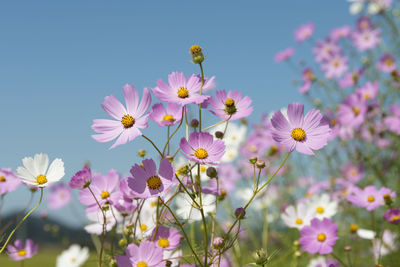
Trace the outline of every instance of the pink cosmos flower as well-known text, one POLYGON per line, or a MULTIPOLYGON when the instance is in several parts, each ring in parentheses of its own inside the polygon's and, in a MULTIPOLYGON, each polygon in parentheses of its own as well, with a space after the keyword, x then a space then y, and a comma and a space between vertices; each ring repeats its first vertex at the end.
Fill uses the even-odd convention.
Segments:
POLYGON ((280 62, 290 59, 294 54, 295 52, 294 48, 290 47, 277 53, 274 58, 275 62, 279 63, 280 62))
POLYGON ((311 37, 313 33, 315 28, 314 24, 310 23, 306 23, 308 24, 301 25, 298 29, 295 30, 294 35, 295 40, 299 43, 301 43, 307 40, 311 37))
MULTIPOLYGON (((101 207, 102 206, 107 203, 113 204, 117 202, 120 198, 122 194, 119 190, 118 186, 120 177, 117 171, 113 170, 109 170, 106 176, 99 173, 94 174, 90 188, 93 192, 101 207)), ((80 190, 80 194, 78 198, 82 204, 88 206, 86 210, 88 212, 93 212, 98 210, 99 208, 97 203, 93 196, 90 192, 88 188, 80 190)))
POLYGON ((378 94, 379 84, 378 80, 374 82, 368 82, 363 86, 357 89, 356 92, 358 94, 366 101, 373 99, 375 99, 378 94))
POLYGON ((146 159, 142 161, 142 166, 135 164, 131 169, 132 178, 128 178, 128 185, 138 198, 147 198, 151 197, 158 196, 167 191, 168 191, 175 182, 174 175, 174 171, 171 164, 168 159, 165 158, 161 160, 160 166, 158 172, 157 171, 155 162, 151 159, 146 159))
POLYGON ((348 68, 347 62, 347 58, 346 57, 339 54, 337 54, 333 56, 328 60, 321 66, 322 71, 324 71, 325 75, 325 77, 329 79, 341 77, 347 70, 348 68))
POLYGON ((72 194, 71 190, 66 184, 62 183, 58 183, 50 188, 50 192, 47 196, 48 203, 48 207, 51 209, 55 209, 56 210, 61 208, 65 206, 70 202, 72 194))
POLYGON ((5 195, 3 194, 9 193, 16 190, 21 183, 19 178, 13 173, 11 169, 1 168, 0 169, 0 195, 5 195))
POLYGON ((109 148, 111 149, 119 145, 121 145, 133 140, 138 136, 143 135, 139 129, 143 129, 147 128, 148 114, 145 114, 151 103, 151 96, 146 87, 143 91, 142 100, 139 105, 139 97, 136 88, 132 85, 127 84, 123 88, 126 105, 126 108, 112 95, 106 97, 102 105, 103 109, 116 120, 98 119, 93 120, 92 130, 100 134, 92 135, 92 137, 99 142, 108 142, 118 137, 115 143, 109 148))
POLYGON ((390 54, 385 54, 383 55, 382 55, 377 64, 376 67, 383 72, 388 73, 395 71, 396 67, 396 62, 394 57, 390 54))
POLYGON ((389 130, 399 135, 400 135, 400 106, 396 105, 392 105, 390 108, 390 112, 392 113, 392 116, 389 116, 384 119, 384 124, 387 126, 389 130))
POLYGON ((126 256, 118 256, 117 261, 118 266, 125 267, 165 267, 165 262, 163 262, 163 249, 157 246, 154 242, 148 241, 142 241, 138 247, 134 244, 129 244, 126 249, 126 256))
POLYGON ((83 170, 78 171, 71 179, 69 183, 69 186, 74 189, 83 189, 89 186, 91 182, 92 178, 92 174, 90 168, 86 166, 85 166, 81 169, 83 170))
POLYGON ((280 111, 276 111, 271 120, 273 128, 272 135, 275 141, 282 144, 291 152, 296 148, 298 152, 310 155, 314 154, 313 150, 318 150, 325 146, 331 131, 328 124, 324 122, 322 114, 317 110, 313 109, 304 116, 304 105, 297 103, 293 103, 288 106, 288 121, 280 111))
POLYGON ((199 93, 201 86, 201 82, 199 78, 194 74, 188 79, 185 77, 184 73, 174 72, 168 76, 168 84, 164 83, 161 79, 157 81, 157 87, 152 89, 153 93, 162 101, 165 101, 169 103, 174 103, 179 105, 194 104, 200 104, 209 98, 209 96, 201 95, 199 93))
POLYGON ((330 39, 328 39, 324 41, 319 40, 317 41, 315 46, 313 49, 313 54, 314 52, 316 62, 325 62, 330 60, 333 56, 341 53, 341 50, 337 43, 330 39))
POLYGON ((360 32, 368 30, 372 30, 373 26, 373 25, 369 17, 363 16, 362 16, 357 20, 356 24, 356 28, 358 32, 360 32))
POLYGON ((400 220, 400 209, 388 209, 384 215, 384 219, 388 222, 392 224, 399 224, 400 220))
POLYGON ((210 110, 213 114, 224 120, 230 119, 230 121, 236 120, 244 118, 248 116, 252 113, 253 109, 250 105, 251 105, 252 101, 248 96, 242 97, 242 93, 237 91, 228 91, 227 94, 225 90, 221 90, 216 92, 215 100, 214 98, 210 98, 209 104, 212 110, 210 110))
POLYGON ((351 37, 352 37, 354 44, 355 47, 361 52, 373 49, 380 41, 380 33, 381 33, 380 29, 376 29, 374 30, 366 30, 361 32, 357 32, 353 33, 351 37))
POLYGON ((353 162, 350 162, 345 165, 341 167, 341 172, 345 179, 352 183, 357 183, 363 178, 364 174, 364 169, 361 163, 356 164, 358 165, 351 163, 353 162))
POLYGON ((355 85, 359 80, 361 75, 363 74, 364 70, 362 69, 360 70, 356 69, 352 72, 346 73, 342 79, 340 80, 339 81, 339 86, 344 89, 355 85))
MULTIPOLYGON (((173 228, 168 228, 164 226, 159 226, 154 241, 157 245, 159 247, 166 250, 173 250, 177 248, 178 248, 182 236, 177 229, 173 228)), ((155 235, 155 230, 154 228, 153 232, 149 238, 149 242, 153 237, 154 233, 155 235)))
POLYGON ((383 195, 381 190, 377 190, 375 186, 371 185, 366 187, 363 190, 357 187, 353 188, 352 194, 348 195, 347 198, 348 201, 357 206, 365 208, 369 211, 376 209, 383 205, 384 203, 383 195))
POLYGON ((333 41, 337 41, 343 38, 345 38, 349 36, 351 32, 351 30, 350 26, 346 25, 341 27, 335 28, 331 31, 330 37, 331 37, 333 41))
POLYGON ((367 104, 359 94, 352 94, 345 99, 344 99, 343 103, 339 105, 338 112, 338 119, 341 124, 345 126, 353 127, 355 128, 362 124, 366 115, 367 109, 367 104))
POLYGON ((19 261, 31 258, 32 257, 37 253, 38 249, 38 244, 34 244, 32 240, 27 238, 24 245, 22 241, 18 239, 14 242, 13 246, 12 244, 8 245, 7 248, 8 252, 7 253, 11 259, 11 260, 15 261, 19 261))
MULTIPOLYGON (((215 76, 210 77, 212 78, 204 77, 204 83, 202 89, 203 92, 207 92, 213 90, 216 86, 215 80, 215 76)), ((201 84, 201 75, 196 75, 200 82, 201 84)))
POLYGON ((206 164, 217 165, 219 161, 225 152, 225 145, 223 141, 219 139, 213 141, 213 136, 206 132, 192 132, 189 137, 188 141, 183 137, 180 142, 180 147, 183 152, 183 155, 190 160, 191 160, 200 164, 206 164))
POLYGON ((152 110, 149 116, 151 120, 155 121, 158 125, 163 126, 171 126, 181 121, 182 115, 182 108, 178 104, 170 103, 167 104, 166 111, 162 103, 158 103, 158 104, 153 105, 152 110))
POLYGON ((315 218, 311 221, 311 225, 303 227, 300 232, 302 237, 299 240, 300 244, 304 250, 312 254, 320 253, 321 254, 328 254, 332 253, 336 240, 340 238, 337 235, 337 226, 331 219, 325 218, 322 220, 315 218))
POLYGON ((304 94, 308 92, 311 86, 312 82, 314 82, 316 79, 316 77, 314 73, 311 68, 307 68, 303 70, 302 75, 303 83, 299 91, 302 94, 304 94))

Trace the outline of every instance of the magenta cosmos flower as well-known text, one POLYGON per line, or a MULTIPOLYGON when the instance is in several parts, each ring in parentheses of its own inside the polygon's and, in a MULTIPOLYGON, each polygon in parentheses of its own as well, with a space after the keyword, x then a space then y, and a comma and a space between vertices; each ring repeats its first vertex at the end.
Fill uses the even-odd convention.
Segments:
POLYGON ((206 132, 192 132, 189 137, 188 141, 183 137, 180 142, 180 147, 184 153, 182 154, 188 159, 201 164, 208 164, 217 165, 219 161, 225 152, 225 145, 223 141, 219 139, 213 141, 213 136, 206 132))
POLYGON ((20 239, 19 241, 19 239, 15 241, 13 245, 8 245, 7 248, 8 252, 7 253, 11 259, 11 260, 15 261, 19 261, 31 258, 32 257, 37 253, 38 249, 38 244, 34 244, 32 240, 31 239, 27 239, 24 245, 20 239))
POLYGON ((338 239, 337 234, 337 226, 331 219, 325 218, 322 220, 315 218, 311 221, 311 225, 303 227, 300 232, 302 237, 299 240, 300 244, 303 248, 303 249, 312 254, 320 253, 321 254, 329 254, 333 251, 333 247, 338 239))
POLYGON ((388 210, 387 210, 384 216, 384 219, 388 222, 392 224, 398 224, 400 221, 400 209, 390 209, 388 210))
POLYGON ((145 114, 151 103, 151 96, 146 87, 143 91, 142 100, 139 105, 139 97, 136 88, 132 85, 127 84, 123 88, 126 105, 126 108, 112 95, 106 97, 102 105, 103 109, 116 120, 98 119, 93 120, 92 129, 99 134, 91 136, 98 142, 108 142, 118 137, 115 143, 109 148, 111 149, 119 145, 121 145, 133 140, 138 136, 143 135, 139 129, 143 129, 147 128, 148 114, 145 114))
POLYGON ((311 37, 313 33, 315 28, 314 24, 310 23, 306 23, 308 24, 301 25, 298 29, 296 29, 294 33, 294 37, 297 42, 301 43, 307 40, 311 37))
POLYGON ((118 266, 125 267, 165 267, 165 262, 163 262, 163 249, 157 246, 154 242, 148 241, 142 241, 139 246, 132 244, 128 245, 126 249, 126 256, 119 256, 117 260, 118 266))
POLYGON ((340 123, 345 126, 352 127, 356 127, 360 126, 363 122, 366 115, 367 109, 367 103, 360 94, 354 93, 344 99, 342 104, 339 105, 338 112, 338 119, 340 123))
MULTIPOLYGON (((105 176, 100 173, 93 174, 93 179, 90 188, 93 192, 94 195, 101 206, 107 203, 112 204, 117 202, 120 198, 122 194, 118 188, 119 184, 120 177, 117 171, 111 169, 105 176)), ((98 205, 96 201, 91 193, 87 187, 86 189, 80 190, 80 194, 78 198, 82 204, 88 206, 86 210, 88 212, 93 212, 99 209, 98 205)))
POLYGON ((0 171, 0 195, 1 195, 12 192, 12 191, 16 190, 21 183, 19 178, 15 176, 11 169, 1 168, 0 171))
POLYGON ((158 172, 154 160, 150 159, 146 159, 142 161, 142 166, 137 164, 132 167, 130 171, 133 177, 128 179, 128 185, 138 198, 147 198, 157 196, 166 191, 168 191, 175 182, 174 179, 174 171, 169 160, 165 158, 161 160, 160 166, 158 172))
POLYGON ((304 105, 297 103, 293 103, 288 106, 288 121, 280 111, 275 112, 271 120, 273 128, 272 133, 274 140, 283 145, 291 152, 296 148, 298 152, 310 155, 314 154, 313 150, 318 150, 325 146, 330 135, 330 128, 320 111, 314 109, 310 110, 304 117, 304 105))
POLYGON ((182 109, 180 105, 172 103, 168 103, 166 109, 164 109, 164 107, 162 103, 158 103, 154 105, 153 104, 152 110, 150 114, 150 119, 157 123, 158 125, 163 126, 171 126, 181 121, 182 115, 182 109))
POLYGON ((358 94, 366 101, 376 98, 376 97, 378 94, 379 86, 379 82, 377 81, 373 82, 368 82, 363 86, 357 89, 356 92, 358 94))
POLYGON ((69 186, 63 183, 60 183, 55 185, 50 188, 50 192, 47 197, 48 203, 48 207, 51 209, 59 209, 65 206, 70 202, 72 194, 71 190, 69 186))
POLYGON ((346 25, 341 27, 335 28, 331 31, 330 37, 331 37, 333 41, 337 41, 343 38, 345 38, 349 36, 351 32, 351 30, 350 26, 346 25))
POLYGON ((92 178, 92 174, 90 168, 86 166, 85 166, 81 169, 83 170, 78 171, 71 179, 69 183, 69 186, 74 189, 83 189, 89 186, 91 182, 92 178))
POLYGON ((225 90, 221 90, 216 92, 215 100, 214 98, 209 99, 209 104, 212 109, 211 112, 215 115, 224 120, 230 119, 230 121, 237 120, 248 116, 253 112, 253 107, 250 107, 252 100, 248 96, 242 97, 242 93, 237 91, 228 91, 227 94, 225 90))
POLYGON ((380 41, 380 29, 377 29, 373 30, 367 30, 360 32, 356 32, 352 34, 352 38, 354 43, 354 46, 361 52, 373 49, 376 45, 377 46, 380 41))
POLYGON ((331 40, 332 39, 328 39, 323 41, 319 40, 317 41, 315 46, 313 49, 313 54, 314 52, 316 62, 325 62, 330 60, 333 56, 338 54, 341 53, 341 50, 337 43, 331 40))
POLYGON ((295 52, 294 48, 290 47, 277 53, 274 58, 275 62, 279 63, 280 62, 290 59, 294 54, 295 52))
POLYGON ((392 116, 389 116, 384 119, 384 123, 388 128, 391 131, 396 133, 396 134, 400 135, 400 106, 396 105, 392 105, 390 108, 390 112, 392 113, 392 116))
POLYGON ((179 105, 194 104, 200 104, 209 98, 209 96, 201 95, 199 93, 201 86, 201 81, 194 73, 188 80, 185 76, 184 73, 174 72, 168 76, 168 84, 164 83, 161 79, 157 81, 157 87, 152 89, 153 93, 162 101, 165 101, 169 103, 174 103, 179 105))
POLYGON ((363 190, 357 187, 353 188, 353 189, 351 194, 347 196, 347 200, 351 202, 354 205, 365 208, 369 211, 376 209, 383 205, 384 203, 383 193, 382 190, 378 190, 375 186, 371 185, 366 187, 363 190))
POLYGON ((347 71, 348 67, 347 62, 347 58, 339 54, 337 54, 333 56, 322 65, 321 68, 324 72, 325 73, 325 77, 329 79, 333 78, 337 78, 341 76, 347 71))
MULTIPOLYGON (((163 226, 159 226, 154 241, 160 248, 167 250, 173 250, 177 248, 178 248, 182 235, 180 235, 178 230, 174 228, 168 228, 163 226)), ((155 232, 155 228, 152 234, 149 238, 150 241, 152 239, 155 232)))
POLYGON ((391 54, 384 54, 379 60, 377 64, 377 68, 383 72, 388 73, 394 72, 396 68, 396 64, 395 59, 391 54))

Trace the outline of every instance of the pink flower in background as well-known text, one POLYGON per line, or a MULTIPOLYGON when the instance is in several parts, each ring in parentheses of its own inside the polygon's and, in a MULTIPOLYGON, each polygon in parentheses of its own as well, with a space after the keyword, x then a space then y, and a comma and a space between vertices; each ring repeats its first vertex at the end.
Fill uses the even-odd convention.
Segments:
MULTIPOLYGON (((120 177, 117 171, 111 170, 105 175, 98 173, 94 174, 90 188, 93 191, 94 195, 101 206, 107 203, 113 204, 117 202, 120 198, 122 194, 118 189, 120 177)), ((96 201, 91 193, 88 188, 81 190, 78 198, 82 204, 88 206, 86 210, 88 212, 93 212, 99 209, 98 205, 96 201)))
POLYGON ((367 31, 368 30, 372 30, 373 26, 371 21, 369 17, 363 16, 362 16, 357 20, 356 25, 356 30, 359 32, 367 31))
POLYGON ((18 239, 17 239, 12 246, 11 244, 7 246, 7 253, 12 261, 20 261, 28 259, 32 257, 37 253, 38 249, 38 244, 34 244, 32 240, 27 238, 24 245, 22 241, 18 239))
POLYGON ((320 41, 317 41, 315 46, 312 50, 315 56, 315 61, 319 63, 328 61, 334 56, 341 53, 341 50, 337 43, 330 39, 328 39, 324 41, 318 40, 320 41))
POLYGON ((219 139, 215 140, 212 135, 206 132, 192 132, 189 137, 188 141, 183 137, 180 142, 180 147, 182 151, 184 156, 189 159, 200 164, 205 164, 218 165, 219 161, 225 152, 225 145, 223 141, 219 139))
POLYGON ((201 86, 201 80, 195 75, 190 76, 188 79, 185 77, 184 73, 174 72, 168 75, 168 84, 164 83, 164 81, 160 79, 157 82, 157 87, 153 88, 152 91, 156 96, 156 97, 162 101, 165 101, 169 103, 174 103, 179 105, 194 104, 201 104, 210 97, 208 96, 199 94, 201 86))
POLYGON ((390 110, 390 111, 392 114, 392 116, 389 116, 384 119, 384 124, 387 126, 389 130, 399 135, 400 135, 400 106, 396 105, 391 105, 390 110))
POLYGON ((388 73, 390 73, 396 70, 396 62, 394 57, 390 54, 385 54, 381 56, 377 64, 377 68, 383 72, 388 73))
POLYGON ((299 91, 300 91, 301 94, 304 94, 308 92, 311 86, 312 82, 314 82, 316 79, 316 77, 314 73, 311 68, 307 68, 303 70, 302 74, 303 84, 299 91))
POLYGON ((346 25, 341 27, 335 28, 331 31, 330 38, 331 36, 332 40, 337 42, 339 40, 343 38, 349 37, 351 32, 351 30, 350 26, 346 25))
POLYGON ((81 169, 83 170, 78 171, 71 179, 69 183, 69 186, 74 189, 83 189, 90 185, 92 178, 92 174, 90 168, 86 166, 85 166, 81 169))
POLYGON ((297 29, 294 32, 294 36, 295 40, 299 43, 301 43, 307 40, 311 37, 313 33, 315 28, 314 24, 310 23, 309 23, 302 25, 297 29))
POLYGON ((280 62, 290 59, 294 54, 295 52, 294 48, 291 47, 277 53, 274 58, 275 62, 279 63, 280 62))
POLYGON ((314 109, 310 110, 304 117, 304 105, 297 103, 289 104, 287 113, 289 118, 287 120, 279 110, 275 112, 271 120, 273 128, 272 135, 275 141, 285 146, 291 153, 295 148, 298 152, 310 155, 314 154, 313 150, 318 150, 325 146, 331 131, 328 124, 323 121, 323 117, 319 110, 314 109))
POLYGON ((3 194, 9 193, 16 190, 21 184, 21 182, 19 178, 13 173, 11 169, 1 168, 0 169, 0 195, 5 195, 3 194))
POLYGON ((392 224, 399 224, 400 220, 400 209, 388 209, 384 215, 384 219, 388 222, 392 224))
POLYGON ((253 109, 254 108, 250 106, 253 101, 247 96, 243 97, 241 92, 237 91, 228 91, 228 93, 224 90, 220 90, 216 92, 215 98, 210 98, 209 104, 212 109, 210 111, 215 115, 224 120, 226 120, 229 118, 230 121, 236 120, 244 118, 248 116, 252 113, 253 109))
MULTIPOLYGON (((166 250, 173 250, 179 247, 180 241, 182 237, 182 236, 177 229, 173 228, 168 228, 163 226, 159 226, 154 241, 157 245, 159 247, 166 250)), ((155 233, 155 230, 152 231, 154 232, 150 235, 149 240, 150 241, 155 233)))
POLYGON ((364 70, 362 69, 360 70, 356 69, 352 72, 348 73, 347 72, 341 80, 339 80, 339 86, 344 89, 355 85, 359 80, 361 75, 363 74, 364 70))
POLYGON ((323 63, 321 67, 322 71, 324 71, 325 75, 325 77, 329 79, 341 77, 347 70, 348 68, 347 62, 347 58, 339 54, 336 54, 324 63, 323 63))
POLYGON ((128 185, 138 198, 147 198, 161 195, 163 193, 167 192, 176 181, 174 175, 174 171, 171 164, 168 159, 163 158, 161 161, 160 166, 158 172, 154 160, 150 159, 146 159, 142 161, 142 166, 135 164, 131 169, 132 178, 128 178, 128 185))
POLYGON ((344 178, 348 181, 355 184, 356 183, 358 183, 364 176, 364 169, 361 163, 355 164, 354 164, 351 162, 350 162, 345 165, 341 167, 341 172, 344 178))
POLYGON ((163 126, 171 126, 179 122, 182 118, 182 107, 177 104, 172 103, 168 103, 166 109, 164 109, 164 105, 161 103, 160 103, 153 105, 153 106, 149 116, 151 120, 155 121, 158 125, 163 126))
POLYGON ((368 82, 363 86, 357 89, 356 92, 358 94, 366 101, 373 99, 375 99, 378 94, 379 84, 378 80, 374 82, 368 82))
POLYGON ((362 189, 355 187, 350 195, 347 196, 347 200, 351 202, 353 204, 357 206, 365 208, 369 211, 376 209, 383 205, 384 203, 383 195, 381 190, 377 190, 375 186, 371 185, 362 189))
POLYGON ((126 108, 112 95, 106 97, 102 105, 103 109, 116 120, 98 119, 93 120, 92 128, 97 134, 92 136, 97 142, 108 142, 118 137, 115 143, 109 148, 111 149, 119 145, 121 145, 133 140, 137 137, 142 135, 140 129, 146 129, 147 127, 148 114, 145 114, 151 103, 151 96, 146 87, 143 91, 142 100, 139 105, 139 97, 136 88, 132 85, 127 84, 123 88, 126 105, 126 108))
POLYGON ((163 249, 157 246, 154 242, 148 241, 142 241, 139 246, 133 244, 129 244, 125 251, 127 256, 118 256, 117 261, 118 266, 125 267, 165 267, 165 262, 163 262, 163 249))
POLYGON ((345 126, 353 127, 357 127, 362 124, 366 115, 367 109, 367 104, 359 94, 353 94, 344 99, 343 103, 339 105, 338 112, 338 119, 341 124, 345 126))
POLYGON ((312 254, 320 253, 321 254, 329 254, 333 252, 333 247, 336 243, 337 239, 340 239, 337 235, 337 226, 331 219, 325 218, 322 220, 315 218, 311 220, 311 225, 303 227, 300 232, 302 237, 299 240, 300 244, 305 251, 312 254))
POLYGON ((376 47, 380 41, 380 33, 381 33, 380 29, 376 29, 374 30, 367 30, 360 32, 356 32, 352 34, 352 38, 354 43, 354 45, 358 50, 362 52, 365 51, 370 50, 376 47))
POLYGON ((47 196, 48 203, 48 207, 51 209, 59 209, 65 206, 70 202, 72 194, 71 190, 69 186, 63 183, 58 183, 50 188, 50 192, 47 196))

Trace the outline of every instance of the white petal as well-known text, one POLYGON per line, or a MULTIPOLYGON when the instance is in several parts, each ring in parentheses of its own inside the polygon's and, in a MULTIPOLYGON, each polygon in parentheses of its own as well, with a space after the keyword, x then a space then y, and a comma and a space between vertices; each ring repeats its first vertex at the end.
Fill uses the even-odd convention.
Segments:
POLYGON ((35 166, 34 159, 31 157, 26 157, 22 159, 22 162, 24 166, 27 170, 33 177, 37 177, 40 173, 39 174, 36 168, 36 164, 35 166))
POLYGON ((58 158, 56 158, 51 164, 46 175, 48 182, 56 182, 60 180, 65 174, 64 169, 64 164, 62 160, 58 158))
POLYGON ((362 11, 363 7, 363 3, 357 2, 356 2, 351 5, 349 10, 350 14, 354 15, 358 14, 362 11))
POLYGON ((24 167, 21 166, 17 168, 16 172, 17 176, 25 180, 35 180, 35 177, 24 167))
POLYGON ((36 154, 34 157, 34 161, 35 169, 37 170, 38 174, 45 174, 48 167, 49 161, 48 155, 43 153, 39 153, 41 154, 36 154))
POLYGON ((357 235, 361 238, 366 239, 373 240, 376 234, 374 231, 365 229, 358 229, 357 231, 357 235))

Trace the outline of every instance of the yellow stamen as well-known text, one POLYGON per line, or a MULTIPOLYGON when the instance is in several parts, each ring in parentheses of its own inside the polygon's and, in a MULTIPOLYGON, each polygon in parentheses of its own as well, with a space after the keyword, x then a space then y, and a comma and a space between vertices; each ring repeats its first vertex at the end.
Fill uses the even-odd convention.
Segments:
POLYGON ((335 68, 339 67, 340 66, 340 62, 338 60, 334 60, 333 63, 332 63, 335 68))
POLYGON ((207 168, 204 166, 202 166, 201 165, 200 170, 202 173, 206 172, 207 168))
POLYGON ((316 209, 316 212, 320 214, 324 213, 324 208, 320 206, 319 205, 316 209))
POLYGON ((163 121, 165 121, 174 122, 175 120, 175 119, 172 115, 168 114, 163 117, 163 121))
POLYGON ((224 189, 223 188, 220 192, 221 195, 224 196, 227 194, 227 191, 224 189))
POLYGON ((140 263, 137 263, 136 267, 147 267, 148 266, 146 262, 142 261, 138 262, 140 263))
POLYGON ((297 219, 296 219, 295 223, 299 225, 303 224, 303 220, 299 218, 297 219))
POLYGON ((225 102, 225 105, 229 107, 233 106, 235 103, 233 99, 231 98, 227 98, 225 102))
POLYGON ((177 93, 179 98, 187 98, 189 96, 189 92, 188 91, 185 87, 181 87, 178 91, 177 93))
POLYGON ((389 58, 385 60, 385 64, 388 66, 392 66, 393 62, 390 58, 389 58))
POLYGON ((369 93, 365 93, 364 96, 365 100, 366 98, 367 100, 371 98, 371 95, 369 93))
POLYGON ((375 201, 375 197, 373 196, 369 196, 367 199, 368 202, 374 202, 375 201))
POLYGON ((312 197, 312 193, 308 192, 306 194, 306 198, 311 198, 312 197))
POLYGON ((36 182, 40 185, 47 183, 47 179, 45 175, 39 175, 38 177, 37 175, 36 182))
POLYGON ((202 51, 200 47, 197 45, 193 45, 190 49, 190 53, 193 55, 194 54, 200 53, 202 51))
POLYGON ((319 235, 318 233, 317 239, 318 241, 322 242, 326 240, 326 235, 324 233, 320 233, 319 235))
POLYGON ((336 125, 337 123, 338 122, 334 119, 333 118, 330 122, 330 124, 332 127, 336 125))
POLYGON ((350 230, 350 232, 355 233, 358 229, 358 225, 356 224, 351 224, 349 228, 350 230))
POLYGON ((353 113, 357 116, 360 112, 360 109, 356 107, 353 107, 352 109, 353 113))
POLYGON ((124 115, 121 119, 121 122, 125 129, 126 128, 130 128, 134 125, 135 121, 135 120, 132 116, 127 114, 128 115, 124 115))
POLYGON ((301 128, 296 128, 292 130, 291 135, 293 139, 300 142, 305 140, 306 136, 306 132, 301 128))
POLYGON ((399 220, 400 220, 400 216, 398 215, 394 215, 391 219, 392 222, 399 220))
POLYGON ((208 154, 208 153, 205 149, 201 148, 197 149, 194 153, 194 155, 199 159, 203 159, 207 158, 208 154))
POLYGON ((5 182, 6 180, 5 176, 0 176, 0 182, 5 182))
POLYGON ((160 240, 159 238, 158 245, 163 248, 167 248, 169 245, 169 240, 165 238, 161 238, 160 240))
POLYGON ((161 179, 157 176, 152 176, 154 177, 150 177, 147 181, 147 185, 149 189, 151 189, 155 190, 159 188, 162 184, 162 183, 161 179))
POLYGON ((148 227, 147 226, 146 224, 141 224, 140 227, 141 231, 146 231, 148 227))
POLYGON ((27 253, 25 249, 22 249, 18 251, 17 254, 18 256, 22 257, 26 255, 27 253))
POLYGON ((111 194, 107 191, 102 191, 101 194, 101 198, 104 199, 108 198, 110 195, 111 194))
POLYGON ((71 262, 74 263, 76 262, 76 258, 71 258, 71 262))

